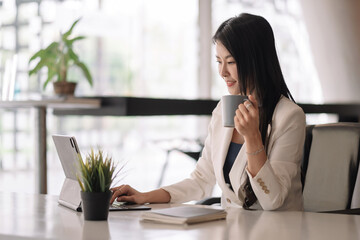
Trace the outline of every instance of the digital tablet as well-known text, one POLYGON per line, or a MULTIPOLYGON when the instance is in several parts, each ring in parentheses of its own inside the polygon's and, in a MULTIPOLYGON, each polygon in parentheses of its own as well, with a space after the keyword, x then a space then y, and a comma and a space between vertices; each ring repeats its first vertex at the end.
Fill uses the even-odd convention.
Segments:
MULTIPOLYGON (((65 179, 61 190, 58 202, 62 205, 72 209, 80 212, 82 211, 81 204, 81 194, 80 196, 81 189, 78 182, 77 183, 76 173, 78 157, 78 154, 81 154, 80 149, 78 146, 76 138, 74 136, 64 135, 52 135, 53 140, 63 169, 65 175, 65 179)), ((121 203, 116 203, 109 207, 109 211, 120 211, 143 210, 150 210, 151 208, 145 205, 136 205, 136 204, 120 202, 121 203)))

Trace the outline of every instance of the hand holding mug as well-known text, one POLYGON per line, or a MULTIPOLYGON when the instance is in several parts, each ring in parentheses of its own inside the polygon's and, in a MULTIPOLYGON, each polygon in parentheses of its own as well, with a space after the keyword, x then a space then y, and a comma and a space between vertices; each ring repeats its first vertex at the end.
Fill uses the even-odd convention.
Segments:
POLYGON ((235 127, 239 134, 241 134, 245 139, 254 136, 258 133, 259 133, 259 115, 258 104, 254 96, 250 95, 249 94, 249 99, 239 105, 235 113, 236 114, 234 118, 235 127))

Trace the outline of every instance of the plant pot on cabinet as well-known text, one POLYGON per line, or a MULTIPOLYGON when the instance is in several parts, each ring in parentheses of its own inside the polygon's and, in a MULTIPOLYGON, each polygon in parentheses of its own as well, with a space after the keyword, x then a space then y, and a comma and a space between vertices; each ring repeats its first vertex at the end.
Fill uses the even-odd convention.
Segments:
POLYGON ((74 95, 75 90, 77 83, 71 82, 62 81, 58 81, 53 83, 54 89, 55 94, 60 95, 74 95))
POLYGON ((95 220, 93 221, 107 220, 109 211, 109 206, 112 193, 111 191, 105 192, 85 192, 81 191, 82 205, 82 209, 84 216, 84 220, 95 220))

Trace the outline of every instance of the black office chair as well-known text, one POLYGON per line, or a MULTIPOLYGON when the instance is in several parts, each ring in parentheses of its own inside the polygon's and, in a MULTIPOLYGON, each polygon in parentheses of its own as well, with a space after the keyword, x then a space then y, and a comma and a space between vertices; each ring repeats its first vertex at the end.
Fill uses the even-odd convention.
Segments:
MULTIPOLYGON (((349 213, 356 213, 357 210, 350 211, 354 188, 357 175, 359 162, 360 123, 335 123, 333 124, 327 124, 317 125, 312 128, 312 136, 307 134, 307 138, 311 137, 312 139, 308 157, 304 154, 303 170, 304 180, 303 194, 304 198, 304 211, 328 212, 349 213)), ((304 153, 309 146, 305 145, 304 153)))
MULTIPOLYGON (((158 187, 162 187, 164 177, 170 160, 170 154, 173 152, 179 152, 184 154, 189 157, 195 161, 197 161, 201 155, 202 150, 203 148, 203 144, 201 140, 199 139, 191 140, 193 139, 177 139, 175 144, 169 144, 173 146, 167 148, 166 153, 166 158, 162 168, 160 177, 158 183, 158 187)), ((170 141, 172 140, 167 140, 170 141)))

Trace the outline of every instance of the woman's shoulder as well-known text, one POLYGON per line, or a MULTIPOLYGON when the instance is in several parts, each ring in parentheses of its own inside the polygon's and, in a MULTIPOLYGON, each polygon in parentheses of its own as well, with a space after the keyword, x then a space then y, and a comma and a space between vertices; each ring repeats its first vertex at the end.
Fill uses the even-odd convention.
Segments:
POLYGON ((292 121, 296 120, 301 121, 305 121, 305 115, 303 109, 300 107, 294 102, 288 98, 284 96, 281 96, 280 100, 275 108, 273 116, 273 122, 277 122, 292 121))
POLYGON ((282 95, 275 109, 275 111, 282 112, 282 113, 291 112, 299 112, 304 113, 302 108, 299 106, 294 102, 288 98, 282 95))

